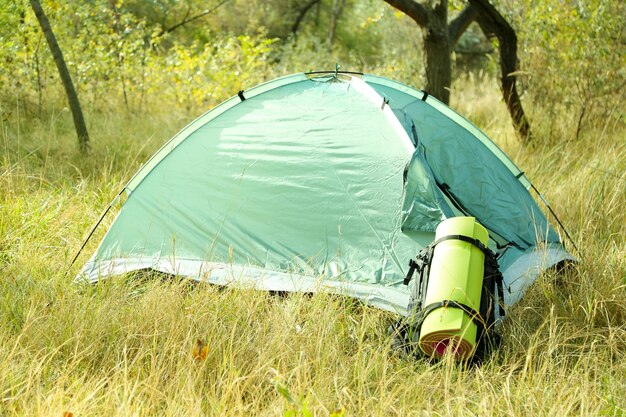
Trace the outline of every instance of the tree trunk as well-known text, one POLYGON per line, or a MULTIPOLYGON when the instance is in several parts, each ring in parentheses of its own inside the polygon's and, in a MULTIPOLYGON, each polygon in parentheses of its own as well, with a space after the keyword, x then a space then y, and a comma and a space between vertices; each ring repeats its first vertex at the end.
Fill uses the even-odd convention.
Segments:
POLYGON ((61 78, 72 114, 81 152, 86 153, 90 147, 89 137, 88 132, 80 105, 72 80, 61 51, 47 18, 38 0, 30 0, 31 6, 37 18, 48 44, 61 78))
POLYGON ((499 43, 501 80, 501 89, 505 103, 513 121, 514 126, 523 142, 527 142, 531 140, 531 131, 529 122, 525 115, 519 95, 516 89, 516 78, 515 73, 517 69, 517 38, 514 30, 497 10, 486 0, 468 0, 477 13, 477 20, 484 34, 489 38, 497 37, 499 43))
POLYGON ((477 20, 486 36, 490 38, 496 37, 500 45, 501 88, 505 102, 513 120, 514 126, 523 141, 528 141, 531 137, 530 125, 524 113, 520 98, 517 92, 515 72, 517 68, 517 38, 514 30, 496 9, 486 0, 469 0, 469 5, 455 16, 451 22, 447 24, 447 14, 448 0, 441 0, 433 6, 431 1, 428 7, 421 3, 414 0, 385 0, 387 3, 411 17, 425 31, 424 42, 424 48, 426 65, 427 91, 445 103, 449 103, 451 80, 451 50, 473 21, 477 20))
POLYGON ((435 7, 430 15, 429 22, 424 38, 425 66, 425 70, 427 82, 426 87, 426 91, 446 104, 449 104, 451 80, 451 57, 447 23, 447 1, 440 1, 440 3, 435 7))
MULTIPOLYGON (((433 7, 427 7, 415 0, 385 0, 387 3, 411 17, 424 31, 425 72, 427 83, 425 88, 427 92, 447 104, 449 103, 451 76, 451 68, 450 43, 448 33, 447 12, 448 0, 441 0, 433 7)), ((470 24, 469 23, 463 27, 465 28, 470 24)))
POLYGON ((425 72, 427 81, 425 90, 430 94, 446 104, 449 104, 451 79, 451 60, 450 53, 447 47, 447 38, 443 39, 436 34, 428 33, 424 39, 425 65, 425 72))

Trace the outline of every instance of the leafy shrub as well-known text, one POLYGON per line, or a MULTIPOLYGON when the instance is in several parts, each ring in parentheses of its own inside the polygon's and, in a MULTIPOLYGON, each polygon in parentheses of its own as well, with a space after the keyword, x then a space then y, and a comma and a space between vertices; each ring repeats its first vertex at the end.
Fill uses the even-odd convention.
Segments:
POLYGON ((626 9, 623 2, 611 0, 592 0, 584 2, 565 2, 557 0, 526 0, 517 17, 517 26, 520 30, 520 51, 523 65, 530 75, 526 80, 526 88, 534 104, 536 114, 547 114, 545 121, 553 125, 550 121, 557 117, 566 119, 566 132, 555 132, 549 127, 550 136, 557 134, 566 138, 578 137, 584 128, 595 120, 606 121, 620 105, 626 80, 626 68, 624 64, 626 41, 623 34, 626 9))

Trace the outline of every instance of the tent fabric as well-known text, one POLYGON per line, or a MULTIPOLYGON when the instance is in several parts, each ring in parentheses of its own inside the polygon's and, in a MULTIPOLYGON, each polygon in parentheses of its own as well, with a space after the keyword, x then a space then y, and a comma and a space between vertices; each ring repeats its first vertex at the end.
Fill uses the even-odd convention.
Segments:
POLYGON ((105 277, 146 268, 222 285, 251 285, 258 289, 288 291, 316 291, 324 289, 358 298, 384 309, 406 315, 409 294, 402 283, 410 258, 433 240, 436 224, 449 217, 472 215, 490 231, 492 248, 499 253, 505 282, 512 290, 504 302, 516 303, 541 270, 570 257, 528 191, 525 176, 483 133, 441 103, 412 88, 378 76, 334 74, 314 75, 296 74, 271 81, 237 95, 195 120, 162 148, 138 172, 125 187, 127 199, 96 252, 79 273, 79 279, 94 282, 105 277))

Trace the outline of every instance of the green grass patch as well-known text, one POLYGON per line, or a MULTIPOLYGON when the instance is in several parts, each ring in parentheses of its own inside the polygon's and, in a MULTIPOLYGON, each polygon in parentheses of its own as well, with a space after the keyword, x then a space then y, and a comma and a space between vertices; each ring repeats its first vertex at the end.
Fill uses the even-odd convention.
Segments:
MULTIPOLYGON (((355 301, 325 294, 278 296, 246 289, 229 289, 158 279, 114 278, 93 286, 72 284, 78 265, 68 268, 71 260, 96 218, 129 178, 161 144, 197 115, 157 110, 140 114, 117 112, 87 114, 94 147, 91 155, 79 155, 68 112, 16 116, 18 108, 0 122, 0 415, 73 416, 186 415, 367 416, 448 415, 626 415, 626 209, 626 149, 624 124, 594 120, 578 139, 555 140, 537 130, 534 144, 522 146, 515 140, 503 106, 498 104, 498 92, 479 83, 455 94, 460 109, 478 122, 513 158, 550 200, 581 250, 580 263, 561 274, 545 273, 507 317, 502 348, 480 368, 465 368, 448 360, 431 364, 394 353, 385 331, 393 316, 355 301), (206 357, 199 361, 192 352, 198 341, 207 346, 206 357)), ((78 263, 84 262, 106 227, 106 223, 78 263)))

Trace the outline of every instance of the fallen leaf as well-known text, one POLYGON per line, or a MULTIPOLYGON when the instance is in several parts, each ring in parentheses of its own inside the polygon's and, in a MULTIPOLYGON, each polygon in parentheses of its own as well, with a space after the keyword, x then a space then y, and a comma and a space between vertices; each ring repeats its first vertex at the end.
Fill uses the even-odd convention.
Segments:
POLYGON ((205 360, 207 356, 208 352, 208 346, 203 340, 199 339, 198 338, 192 352, 193 357, 198 361, 205 360))

